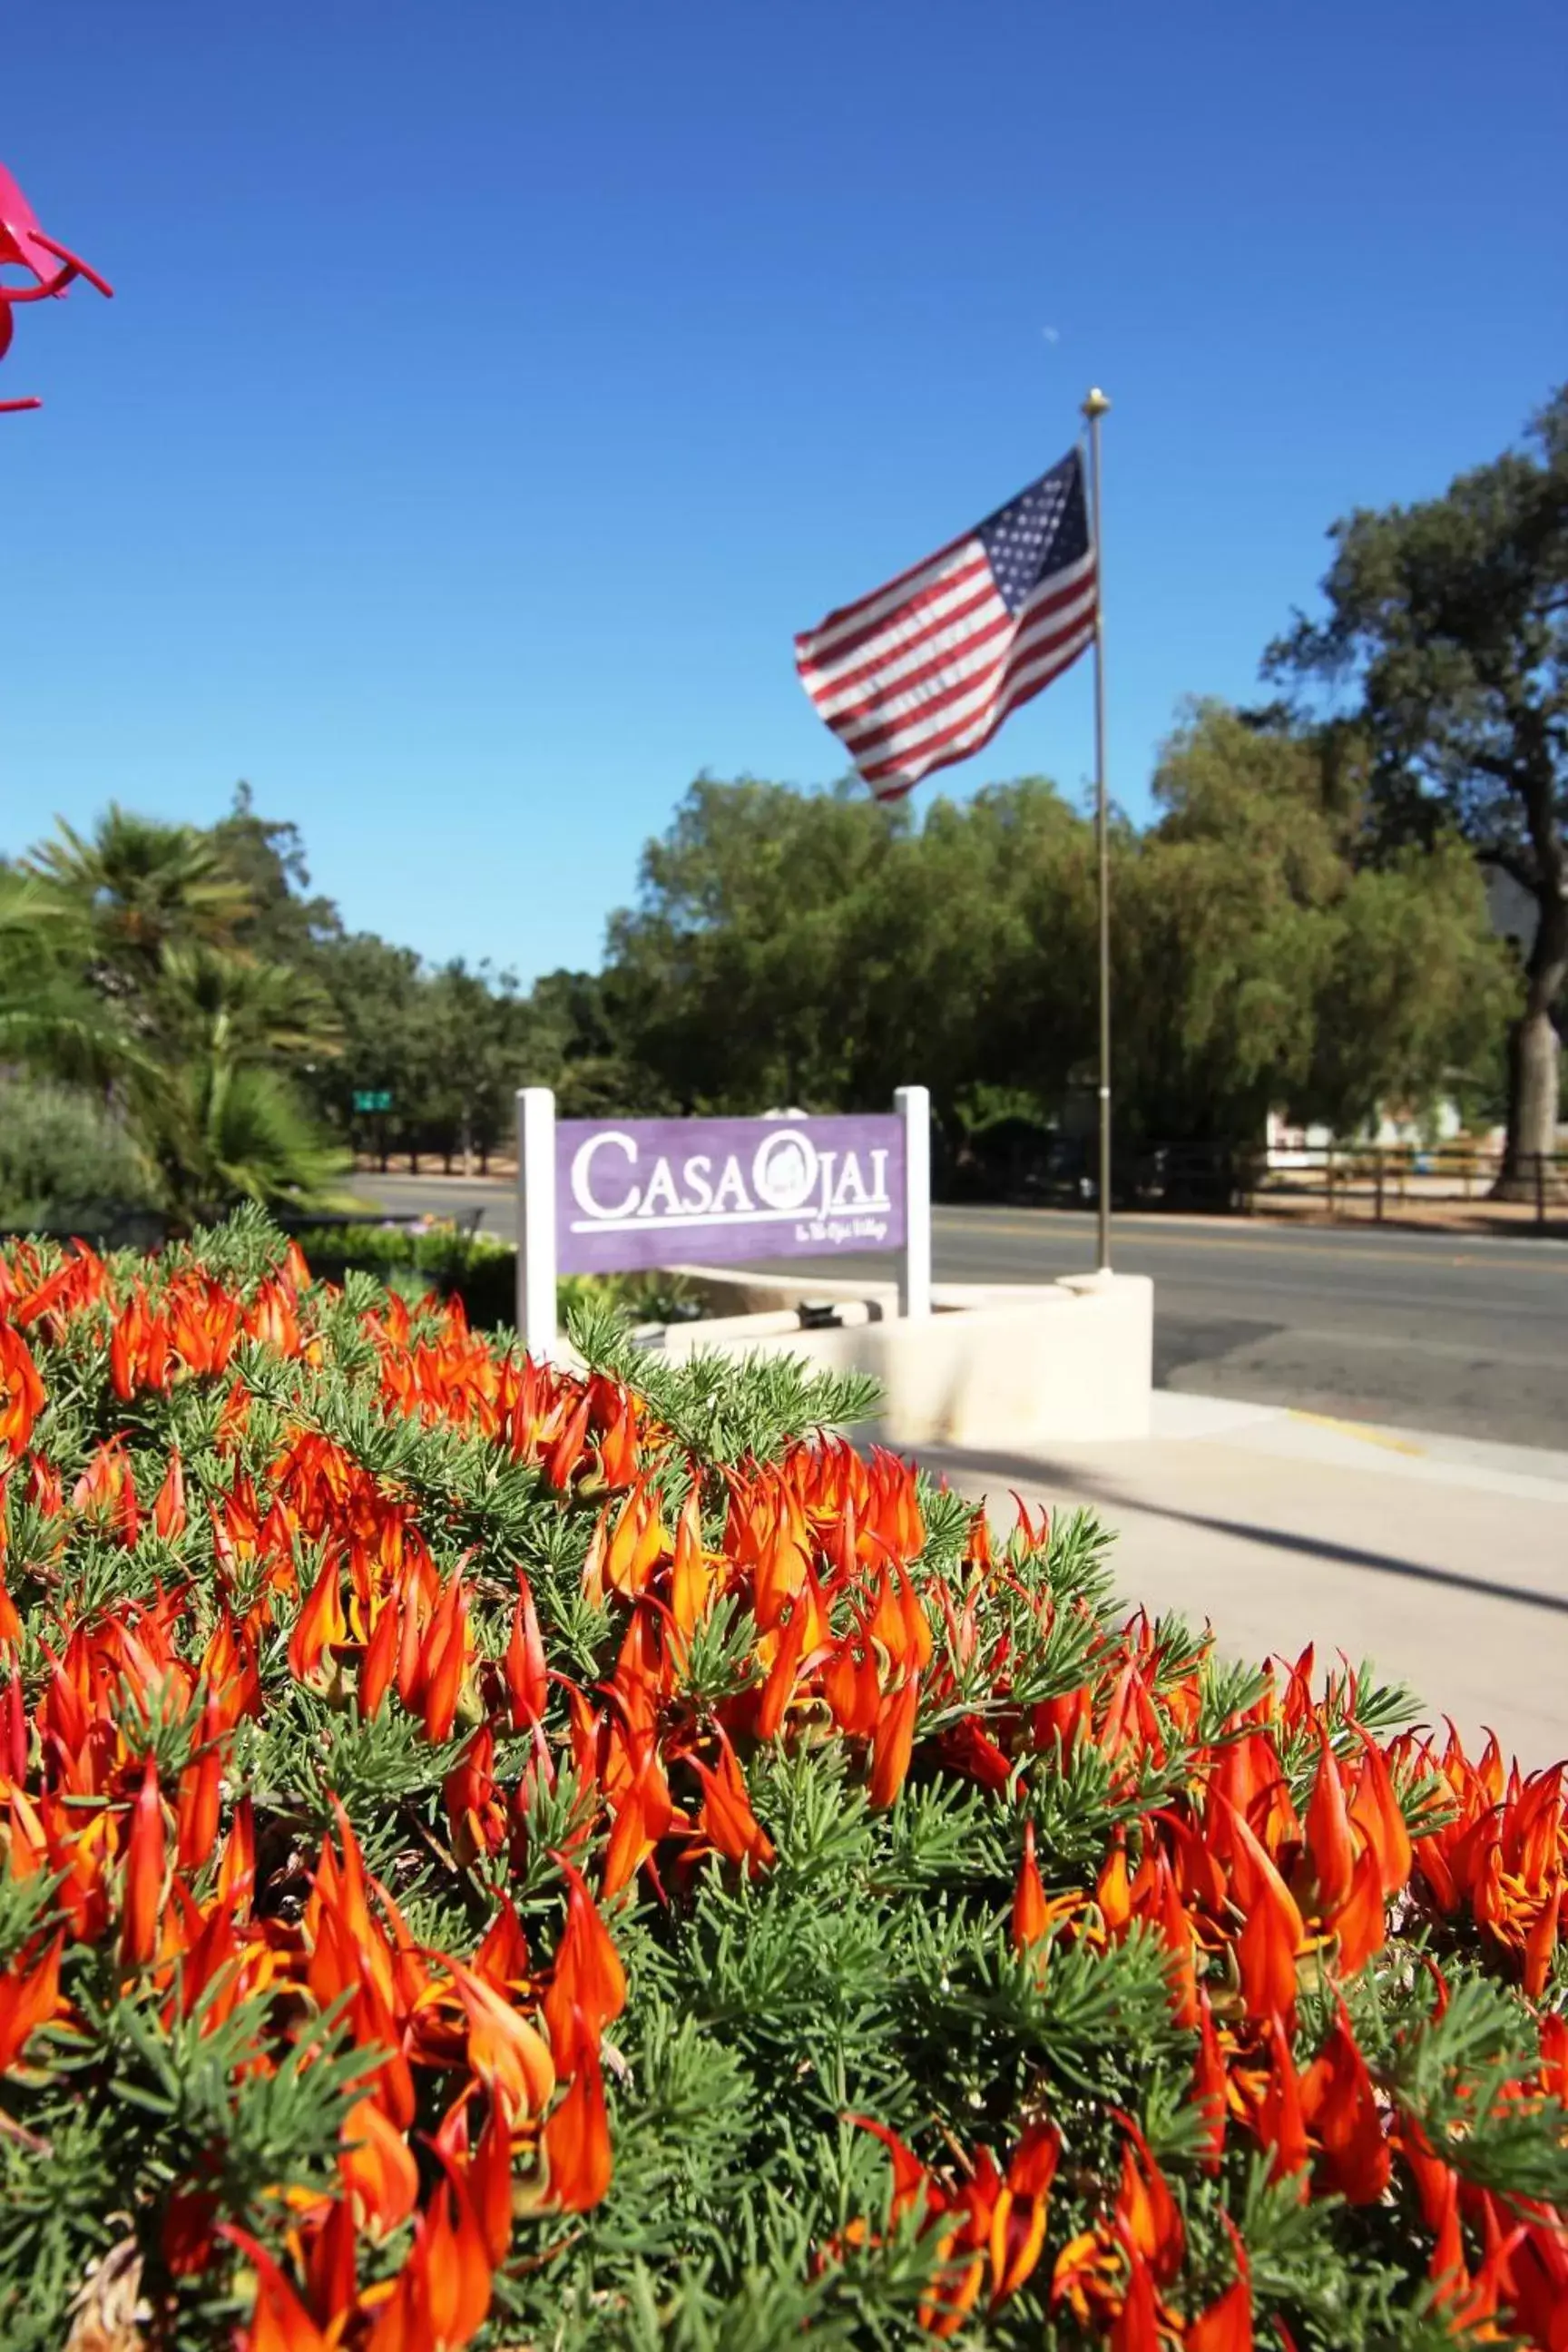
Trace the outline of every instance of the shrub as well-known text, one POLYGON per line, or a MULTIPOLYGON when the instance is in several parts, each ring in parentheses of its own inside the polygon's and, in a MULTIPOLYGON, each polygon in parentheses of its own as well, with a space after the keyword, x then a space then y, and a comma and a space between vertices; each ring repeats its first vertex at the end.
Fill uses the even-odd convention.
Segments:
POLYGON ((457 1305, 409 1307, 363 1274, 323 1286, 254 1212, 151 1263, 22 1244, 0 1257, 0 1412, 5 1580, 0 1590, 0 2341, 249 2347, 747 2347, 898 2346, 934 2336, 1005 2347, 1406 2347, 1559 2335, 1567 2190, 1560 1784, 1405 1728, 1406 1701, 1366 1675, 1229 1666, 1181 1625, 1114 1610, 1102 1534, 1085 1517, 1019 1520, 1005 1541, 963 1501, 821 1432, 866 1410, 864 1391, 780 1362, 642 1364, 603 1314, 582 1318, 583 1375, 540 1368, 471 1335, 457 1305))
MULTIPOLYGON (((469 1233, 445 1222, 420 1228, 393 1223, 346 1223, 301 1229, 296 1237, 312 1266, 335 1280, 352 1268, 374 1272, 412 1301, 432 1289, 441 1297, 460 1299, 468 1323, 482 1329, 514 1324, 517 1255, 514 1244, 481 1232, 469 1233)), ((563 1313, 600 1304, 617 1307, 634 1322, 668 1322, 690 1318, 700 1310, 690 1283, 678 1275, 657 1273, 566 1276, 557 1286, 563 1313)))
POLYGON ((84 1220, 95 1228, 117 1213, 151 1207, 157 1198, 153 1174, 122 1123, 99 1099, 83 1091, 47 1082, 13 1079, 0 1084, 0 1224, 11 1227, 79 1228, 84 1220))

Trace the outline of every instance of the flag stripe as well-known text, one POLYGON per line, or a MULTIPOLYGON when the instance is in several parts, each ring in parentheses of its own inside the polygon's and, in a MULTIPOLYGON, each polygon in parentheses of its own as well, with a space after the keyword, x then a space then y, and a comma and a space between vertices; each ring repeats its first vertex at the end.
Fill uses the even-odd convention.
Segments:
POLYGON ((930 578, 949 563, 952 556, 970 543, 967 536, 958 539, 871 594, 831 613, 816 629, 801 633, 796 639, 797 649, 804 658, 815 660, 829 649, 847 631, 859 630, 879 619, 882 614, 908 603, 930 578))
POLYGON ((885 652, 906 643, 923 627, 936 625, 952 605, 980 588, 990 593, 994 585, 984 549, 972 541, 931 583, 897 605, 890 617, 885 614, 861 630, 848 633, 824 655, 801 652, 804 640, 797 640, 797 666, 811 692, 815 679, 834 686, 850 670, 874 667, 885 652))
POLYGON ((1014 620, 987 573, 984 585, 924 631, 835 683, 834 688, 814 696, 820 714, 835 728, 853 720, 889 691, 900 691, 932 664, 938 664, 973 637, 990 635, 996 628, 1010 629, 1014 620))
POLYGON ((998 597, 992 616, 982 626, 971 626, 906 677, 889 682, 897 691, 872 694, 827 719, 845 744, 853 747, 899 730, 910 713, 924 713, 981 675, 994 669, 1005 657, 1016 634, 1016 624, 998 597))
POLYGON ((796 668, 814 704, 879 796, 895 797, 924 775, 984 748, 1009 713, 1067 668, 1095 639, 1099 594, 1097 561, 1089 529, 1081 453, 1077 449, 970 533, 795 637, 796 668))
POLYGON ((1011 711, 1029 700, 1079 658, 1095 639, 1092 625, 1038 668, 1019 676, 996 701, 987 717, 983 730, 916 762, 907 770, 899 762, 890 762, 884 768, 862 772, 879 799, 898 799, 925 777, 981 751, 991 740, 1011 711), (900 779, 889 785, 879 780, 886 774, 900 779))
POLYGON ((1086 592, 1087 600, 1067 615, 1047 615, 1014 638, 1007 650, 975 678, 962 681, 937 709, 923 708, 908 721, 885 730, 880 744, 859 740, 851 750, 857 764, 868 777, 889 764, 900 766, 963 734, 1015 676, 1067 645, 1093 638, 1092 593, 1086 592))
POLYGON ((1086 595, 1093 599, 1092 565, 1087 579, 1081 575, 1065 588, 1047 582, 1016 616, 1008 614, 999 597, 994 600, 994 617, 954 637, 923 663, 901 673, 892 665, 877 679, 878 691, 861 697, 851 708, 832 707, 819 698, 817 709, 847 744, 858 744, 865 736, 887 731, 884 724, 918 707, 927 712, 959 684, 995 660, 995 639, 1003 631, 1016 636, 1043 619, 1077 606, 1086 595), (876 722, 868 730, 860 722, 868 716, 876 722))
POLYGON ((1011 672, 994 701, 964 725, 921 749, 912 758, 889 760, 873 767, 874 774, 908 773, 914 779, 984 746, 1013 705, 1070 666, 1093 641, 1094 630, 1090 625, 1042 654, 1039 660, 1011 672))

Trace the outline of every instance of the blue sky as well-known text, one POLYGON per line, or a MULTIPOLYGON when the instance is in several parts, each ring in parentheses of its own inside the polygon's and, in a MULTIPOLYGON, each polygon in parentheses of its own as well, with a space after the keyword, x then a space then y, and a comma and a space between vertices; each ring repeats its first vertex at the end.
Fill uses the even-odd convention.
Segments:
MULTIPOLYGON (((794 676, 791 635, 979 519, 1068 446, 1088 384, 1106 386, 1106 569, 1112 791, 1142 814, 1153 753, 1184 693, 1253 694, 1259 648, 1321 574, 1328 521, 1349 507, 1422 495, 1507 442, 1565 367, 1561 135, 1568 51, 1558 0, 1395 0, 1289 9, 1240 0, 1060 9, 1042 0, 426 0, 203 8, 191 0, 53 0, 34 56, 15 26, 0 149, 53 234, 79 247, 118 288, 22 313, 2 388, 44 394, 42 415, 0 420, 5 530, 0 851, 119 799, 157 814, 210 821, 245 775, 264 810, 301 823, 316 878, 356 927, 532 972, 597 959, 605 915, 634 892, 637 856, 700 769, 821 782, 841 764, 794 676)), ((1082 664, 941 789, 1044 772, 1076 794, 1090 774, 1089 675, 1082 664)))

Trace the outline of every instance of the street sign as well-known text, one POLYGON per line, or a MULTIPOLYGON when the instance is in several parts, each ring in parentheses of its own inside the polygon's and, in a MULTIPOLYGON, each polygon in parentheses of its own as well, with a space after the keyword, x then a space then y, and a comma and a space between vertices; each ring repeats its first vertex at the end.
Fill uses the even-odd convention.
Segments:
POLYGON ((353 1097, 353 1108, 357 1113, 389 1112, 394 1105, 392 1090, 355 1090, 353 1097))

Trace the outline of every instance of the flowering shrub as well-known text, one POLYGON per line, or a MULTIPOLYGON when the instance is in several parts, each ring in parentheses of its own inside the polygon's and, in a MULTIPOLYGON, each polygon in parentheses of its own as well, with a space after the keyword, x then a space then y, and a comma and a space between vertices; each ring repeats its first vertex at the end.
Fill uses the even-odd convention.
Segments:
POLYGON ((830 2345, 1105 2343, 1124 2352, 1565 2340, 1562 1785, 1408 1728, 1403 1696, 1346 1669, 1231 1667, 1177 1623, 1115 1612, 1097 1528, 1019 1515, 1005 1542, 962 1500, 820 1433, 865 1401, 784 1365, 634 1367, 609 1328, 581 1328, 582 1379, 498 1352, 449 1305, 412 1308, 361 1275, 324 1286, 259 1219, 247 1215, 153 1264, 20 1244, 0 1261, 0 2343, 406 2352, 466 2345, 781 2347, 809 2331, 830 2345))

